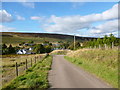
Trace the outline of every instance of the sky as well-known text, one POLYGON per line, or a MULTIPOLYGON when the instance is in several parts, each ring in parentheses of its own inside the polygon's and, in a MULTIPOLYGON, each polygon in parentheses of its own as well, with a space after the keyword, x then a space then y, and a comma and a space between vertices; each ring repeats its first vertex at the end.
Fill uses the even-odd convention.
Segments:
POLYGON ((118 36, 118 3, 116 2, 3 2, 2 5, 2 9, 0 9, 0 19, 0 31, 3 32, 21 32, 40 33, 52 33, 65 34, 81 36, 86 37, 103 37, 104 35, 108 35, 111 33, 115 35, 116 36, 118 36))

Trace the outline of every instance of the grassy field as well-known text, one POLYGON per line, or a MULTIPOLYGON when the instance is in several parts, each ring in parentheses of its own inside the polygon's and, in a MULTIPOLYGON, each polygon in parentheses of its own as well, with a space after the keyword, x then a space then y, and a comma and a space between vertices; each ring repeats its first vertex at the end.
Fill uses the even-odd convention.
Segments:
POLYGON ((15 89, 20 88, 29 88, 33 89, 44 88, 48 88, 49 86, 47 76, 48 78, 48 71, 50 70, 52 61, 52 56, 48 56, 45 58, 41 61, 40 61, 36 64, 30 68, 22 75, 18 77, 9 83, 8 85, 4 86, 3 90, 15 89))
POLYGON ((97 76, 110 84, 114 87, 118 88, 118 50, 116 49, 103 50, 97 49, 80 49, 82 50, 73 51, 67 54, 67 56, 65 56, 66 59, 75 64, 81 67, 87 71, 97 76))
POLYGON ((2 58, 2 68, 3 66, 2 71, 2 82, 3 86, 9 82, 16 77, 15 66, 15 65, 17 61, 19 68, 18 66, 19 70, 19 75, 24 73, 25 67, 25 63, 27 58, 28 66, 29 67, 31 67, 31 60, 32 58, 32 62, 33 66, 35 63, 35 57, 39 56, 38 60, 37 58, 36 61, 42 60, 41 59, 46 55, 44 54, 37 54, 35 55, 3 55, 2 58))
POLYGON ((2 43, 4 43, 8 45, 11 44, 14 46, 18 46, 18 44, 22 43, 20 42, 25 42, 34 41, 34 43, 41 43, 45 40, 49 41, 55 43, 53 42, 61 41, 61 39, 50 38, 46 38, 32 37, 33 36, 29 37, 23 37, 12 35, 14 36, 2 36, 2 43))

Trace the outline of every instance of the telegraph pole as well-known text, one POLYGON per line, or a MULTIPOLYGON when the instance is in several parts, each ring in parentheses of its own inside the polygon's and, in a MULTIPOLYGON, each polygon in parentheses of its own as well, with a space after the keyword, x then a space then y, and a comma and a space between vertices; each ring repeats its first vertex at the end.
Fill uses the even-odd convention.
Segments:
POLYGON ((74 35, 74 51, 75 49, 75 33, 74 35))

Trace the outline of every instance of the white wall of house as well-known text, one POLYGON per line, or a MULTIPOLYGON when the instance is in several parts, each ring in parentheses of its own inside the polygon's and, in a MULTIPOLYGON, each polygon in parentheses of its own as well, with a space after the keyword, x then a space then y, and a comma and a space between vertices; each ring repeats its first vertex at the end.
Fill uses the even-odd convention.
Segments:
POLYGON ((17 53, 18 54, 23 54, 23 51, 22 53, 20 49, 17 53))
POLYGON ((22 49, 23 50, 20 50, 16 53, 19 54, 26 54, 26 50, 22 49))

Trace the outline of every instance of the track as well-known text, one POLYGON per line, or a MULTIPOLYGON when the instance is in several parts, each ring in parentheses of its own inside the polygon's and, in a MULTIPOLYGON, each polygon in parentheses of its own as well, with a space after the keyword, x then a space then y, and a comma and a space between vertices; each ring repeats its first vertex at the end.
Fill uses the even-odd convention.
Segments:
POLYGON ((68 61, 64 59, 64 55, 54 55, 53 58, 52 69, 49 73, 49 77, 48 77, 50 85, 51 85, 51 88, 110 88, 112 87, 106 84, 106 83, 101 80, 100 80, 96 77, 90 74, 79 67, 76 66, 68 61))

